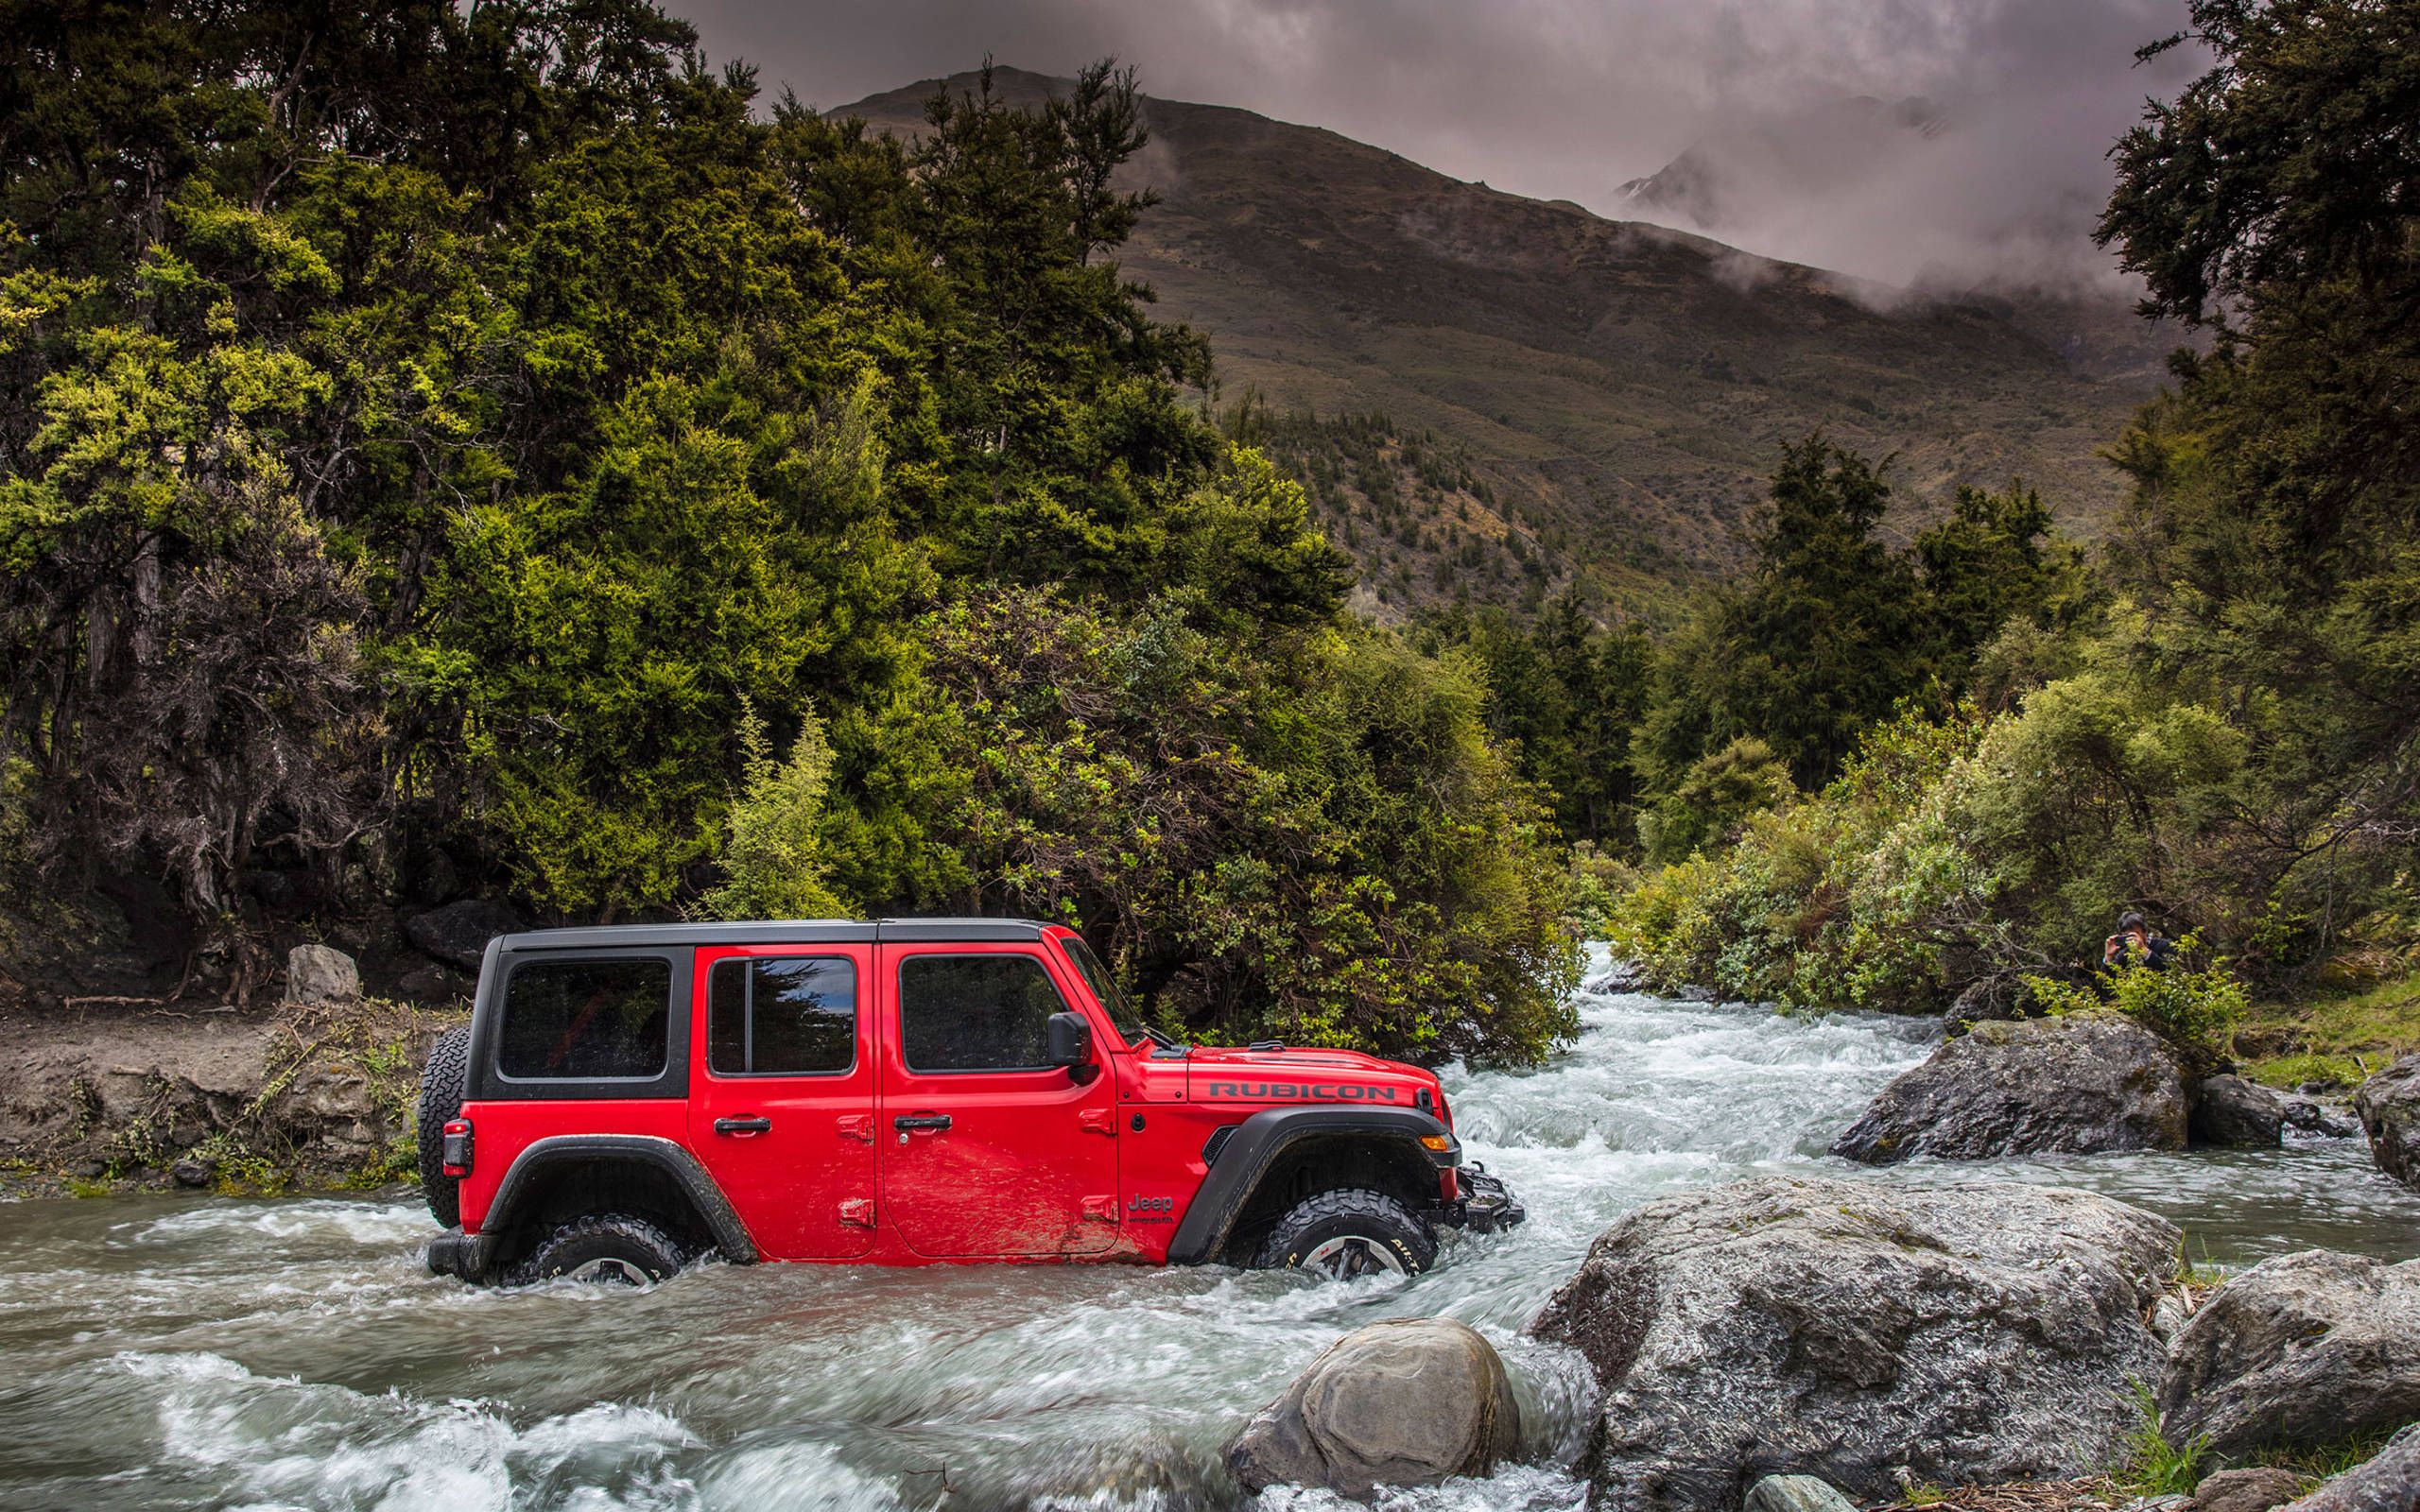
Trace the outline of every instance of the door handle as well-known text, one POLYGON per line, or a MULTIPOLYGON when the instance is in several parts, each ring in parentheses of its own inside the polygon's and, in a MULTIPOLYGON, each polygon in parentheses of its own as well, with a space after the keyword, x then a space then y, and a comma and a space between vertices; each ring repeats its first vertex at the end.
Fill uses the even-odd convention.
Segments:
POLYGON ((916 1130, 946 1131, 953 1125, 950 1114, 899 1116, 893 1119, 894 1128, 902 1132, 916 1130))
POLYGON ((724 1135, 759 1133, 767 1131, 772 1126, 769 1117, 752 1115, 737 1117, 720 1117, 714 1120, 713 1128, 716 1133, 724 1135))

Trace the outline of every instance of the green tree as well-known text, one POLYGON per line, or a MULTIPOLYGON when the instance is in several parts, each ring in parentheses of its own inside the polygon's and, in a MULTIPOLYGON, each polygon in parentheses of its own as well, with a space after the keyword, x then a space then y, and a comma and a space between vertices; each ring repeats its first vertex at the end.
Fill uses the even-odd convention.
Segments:
POLYGON ((833 768, 833 756, 821 721, 809 708, 787 757, 776 761, 764 725, 751 702, 742 698, 737 733, 743 784, 728 814, 726 836, 717 857, 722 879, 700 897, 696 911, 705 917, 727 919, 845 918, 849 911, 828 885, 820 832, 833 768))

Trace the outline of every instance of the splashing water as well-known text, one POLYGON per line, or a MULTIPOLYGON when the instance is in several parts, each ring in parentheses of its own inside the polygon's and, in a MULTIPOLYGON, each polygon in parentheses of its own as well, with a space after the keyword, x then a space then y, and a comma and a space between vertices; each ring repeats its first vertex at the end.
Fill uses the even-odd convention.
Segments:
MULTIPOLYGON (((484 1292, 425 1275, 418 1255, 432 1228, 416 1200, 138 1198, 0 1205, 0 1504, 29 1507, 561 1508, 1217 1508, 1254 1506, 1220 1465, 1223 1442, 1334 1337, 1378 1317, 1439 1314, 1472 1323, 1504 1350, 1523 1403, 1526 1464, 1391 1502, 1403 1509, 1577 1508, 1589 1389, 1576 1356, 1525 1341, 1519 1331, 1612 1219, 1670 1189, 1777 1171, 1850 1173, 1823 1148, 1885 1082, 1929 1052, 1935 1024, 1867 1016, 1784 1018, 1757 1008, 1586 994, 1575 1050, 1529 1074, 1448 1071, 1446 1086, 1466 1148, 1512 1183, 1531 1219, 1510 1236, 1450 1238, 1440 1269, 1422 1279, 1322 1283, 1290 1275, 1114 1267, 704 1267, 640 1293, 556 1286, 484 1292)), ((2197 1256, 2232 1263, 2313 1245, 2401 1256, 2420 1251, 2420 1200, 2376 1174, 2357 1141, 2298 1144, 2285 1151, 1914 1166, 1876 1175, 1879 1180, 2028 1179, 2085 1186, 2156 1209, 2188 1226, 2197 1256)), ((1255 1504, 1269 1512, 1342 1507, 1328 1494, 1272 1488, 1255 1504)))

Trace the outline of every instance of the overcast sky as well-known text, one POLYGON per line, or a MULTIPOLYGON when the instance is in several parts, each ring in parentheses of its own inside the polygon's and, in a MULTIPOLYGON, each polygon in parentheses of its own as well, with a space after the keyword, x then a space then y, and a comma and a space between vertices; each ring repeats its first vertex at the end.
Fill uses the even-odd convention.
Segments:
POLYGON ((1952 264, 2041 257, 2039 228, 2055 224, 2059 243, 2076 242, 2107 186, 2107 146, 2138 114, 2146 94, 2171 94, 2194 68, 2183 54, 2136 68, 2134 49, 2184 25, 2184 0, 884 0, 878 4, 671 0, 667 8, 698 24, 711 58, 756 62, 769 94, 786 85, 821 108, 977 64, 988 51, 1003 63, 1060 74, 1110 53, 1136 65, 1148 94, 1238 106, 1380 145, 1456 177, 1625 215, 1620 184, 1653 172, 1693 143, 1848 96, 1927 97, 1948 123, 1924 152, 1846 166, 1850 178, 1719 230, 1754 249, 1904 283, 1952 264))

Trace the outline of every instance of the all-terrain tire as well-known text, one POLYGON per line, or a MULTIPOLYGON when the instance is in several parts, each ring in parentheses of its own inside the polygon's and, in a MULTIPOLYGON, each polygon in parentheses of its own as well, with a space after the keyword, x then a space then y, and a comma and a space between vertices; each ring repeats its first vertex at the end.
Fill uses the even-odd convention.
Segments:
POLYGON ((1423 1273, 1434 1263, 1438 1244, 1432 1228, 1396 1199, 1368 1189, 1343 1189, 1318 1194, 1297 1204, 1281 1217, 1253 1258, 1253 1268, 1305 1268, 1343 1279, 1378 1272, 1423 1273))
POLYGON ((443 1174, 442 1127, 458 1117, 466 1092, 469 1048, 469 1026, 459 1026, 441 1035, 433 1045, 424 1071, 416 1116, 417 1161, 422 1187, 430 1211, 440 1225, 451 1228, 460 1224, 458 1181, 443 1174))
POLYGON ((682 1269, 683 1261, 680 1246, 658 1227, 642 1219, 621 1214, 596 1214, 563 1223, 546 1236, 516 1269, 512 1280, 524 1284, 564 1277, 600 1284, 646 1284, 668 1280, 682 1269))

